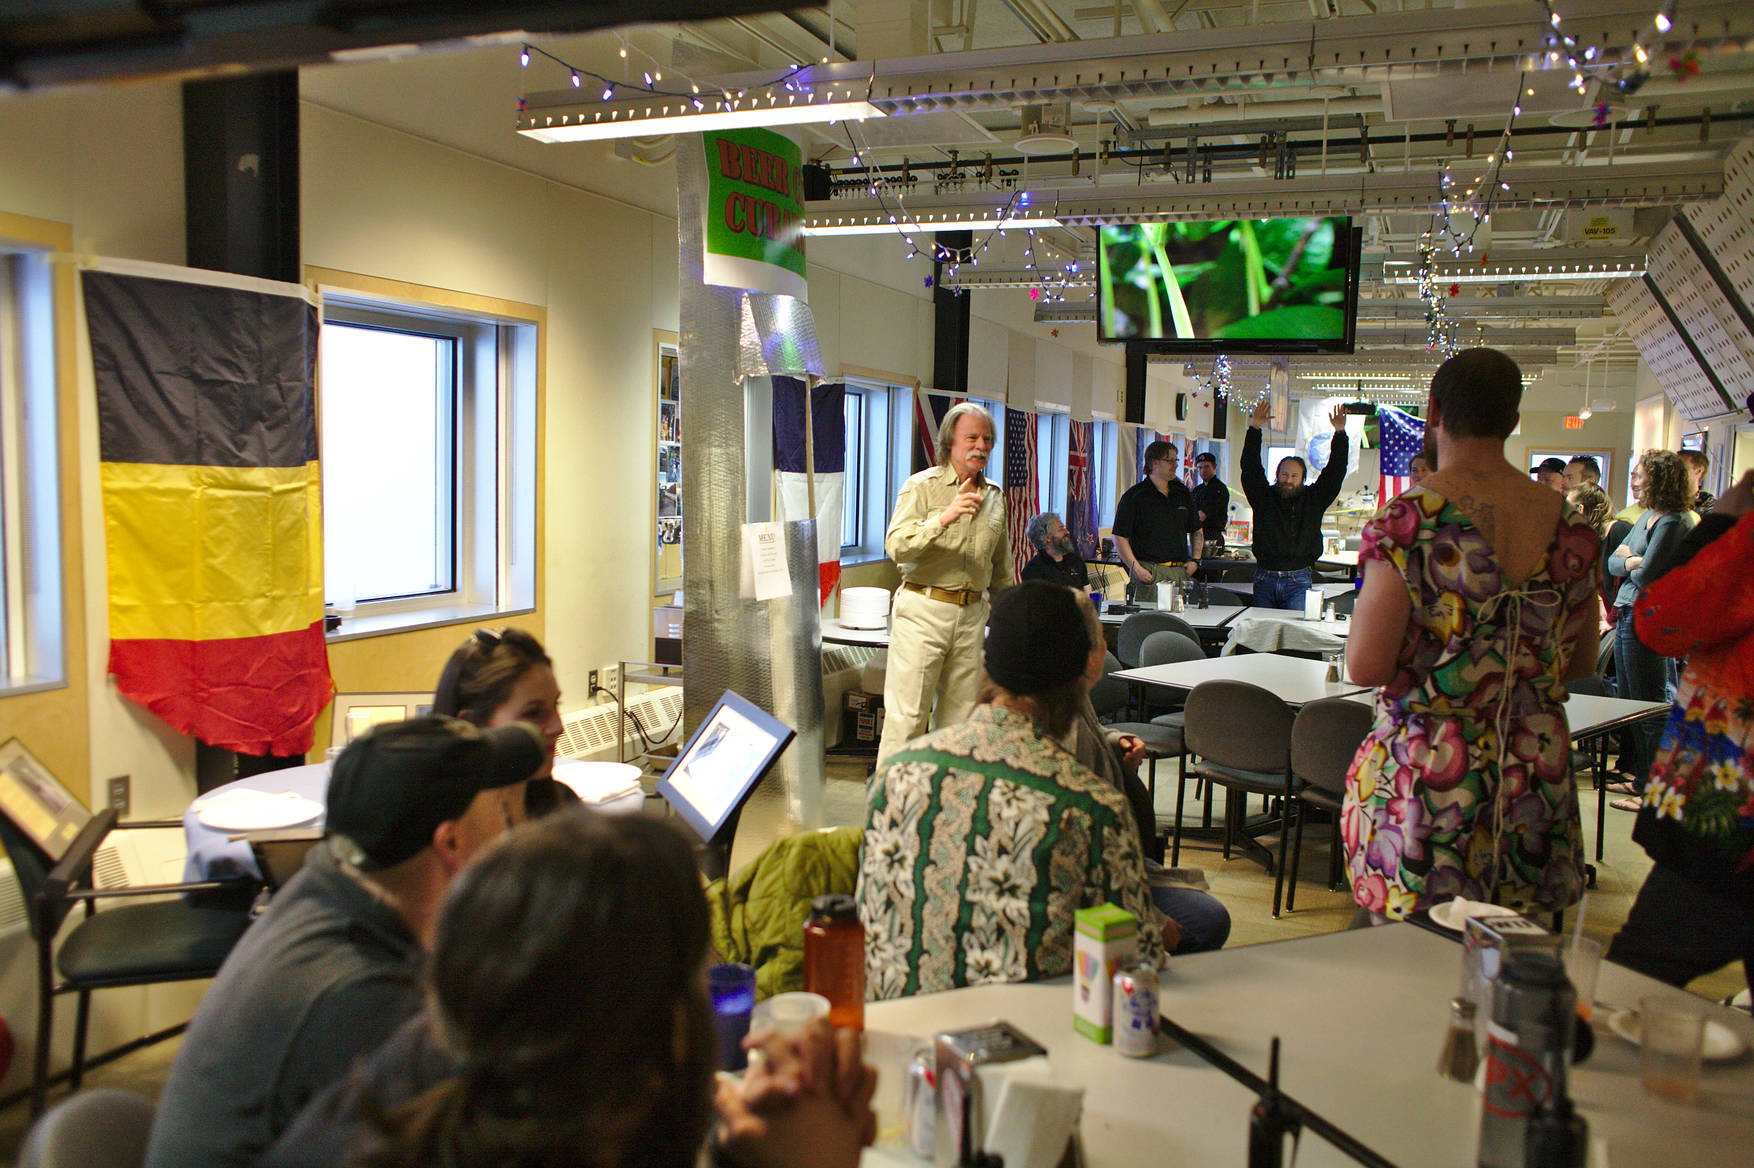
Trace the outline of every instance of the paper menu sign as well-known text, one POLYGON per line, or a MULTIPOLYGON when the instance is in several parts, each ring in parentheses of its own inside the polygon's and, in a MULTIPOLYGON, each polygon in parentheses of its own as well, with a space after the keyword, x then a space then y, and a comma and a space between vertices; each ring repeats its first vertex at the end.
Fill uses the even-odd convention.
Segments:
POLYGON ((742 550, 741 595, 763 601, 788 595, 792 592, 783 525, 777 522, 749 523, 742 526, 742 550))

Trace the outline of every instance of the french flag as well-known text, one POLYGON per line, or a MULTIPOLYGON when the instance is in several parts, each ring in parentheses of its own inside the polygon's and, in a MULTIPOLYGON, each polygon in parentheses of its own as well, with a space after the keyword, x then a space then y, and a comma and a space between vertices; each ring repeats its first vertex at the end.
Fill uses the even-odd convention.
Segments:
POLYGON ((773 441, 776 478, 776 519, 783 521, 816 520, 819 567, 819 604, 824 604, 839 584, 846 433, 844 383, 818 384, 809 390, 810 443, 806 446, 806 386, 802 380, 777 375, 774 379, 773 441), (814 467, 808 466, 807 451, 813 455, 814 467))

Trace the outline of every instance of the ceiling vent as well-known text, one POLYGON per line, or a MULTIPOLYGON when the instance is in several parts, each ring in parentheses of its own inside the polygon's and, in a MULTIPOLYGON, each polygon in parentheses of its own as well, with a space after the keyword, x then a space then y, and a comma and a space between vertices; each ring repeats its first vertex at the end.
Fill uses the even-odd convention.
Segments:
POLYGON ((1025 155, 1048 155, 1069 153, 1077 149, 1077 143, 1070 133, 1070 101, 1061 101, 1052 103, 1024 105, 1021 109, 1020 137, 1015 144, 1016 151, 1025 155))

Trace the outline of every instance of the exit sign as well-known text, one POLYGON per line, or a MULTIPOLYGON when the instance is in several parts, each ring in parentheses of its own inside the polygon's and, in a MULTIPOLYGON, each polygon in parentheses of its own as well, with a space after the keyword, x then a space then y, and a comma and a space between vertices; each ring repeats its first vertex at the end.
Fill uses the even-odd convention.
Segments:
POLYGON ((1585 421, 1583 417, 1576 415, 1564 416, 1563 423, 1564 429, 1569 430, 1578 430, 1583 428, 1585 421))

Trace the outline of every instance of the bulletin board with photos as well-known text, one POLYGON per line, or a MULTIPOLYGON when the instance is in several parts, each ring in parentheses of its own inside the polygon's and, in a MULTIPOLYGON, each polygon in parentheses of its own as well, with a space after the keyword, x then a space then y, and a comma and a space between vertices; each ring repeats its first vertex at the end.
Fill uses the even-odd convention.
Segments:
POLYGON ((668 595, 683 587, 682 535, 683 531, 682 490, 680 372, 679 352, 674 334, 659 333, 656 344, 655 429, 655 518, 653 595, 668 595))

